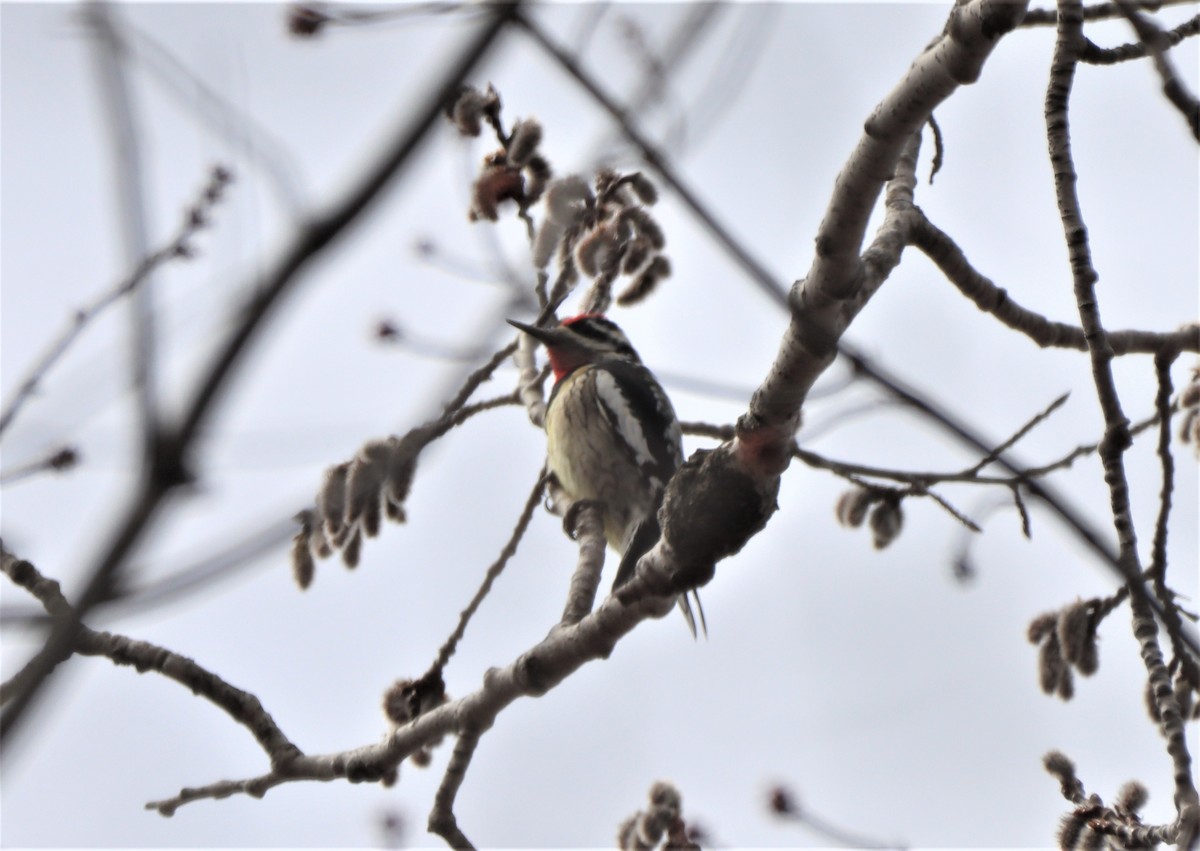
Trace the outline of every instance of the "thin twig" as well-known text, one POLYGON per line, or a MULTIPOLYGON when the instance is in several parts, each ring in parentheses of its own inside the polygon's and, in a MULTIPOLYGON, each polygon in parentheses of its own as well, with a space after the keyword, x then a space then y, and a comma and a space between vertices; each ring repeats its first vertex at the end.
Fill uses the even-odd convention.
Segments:
POLYGON ((465 609, 461 612, 457 626, 439 650, 430 671, 441 671, 454 653, 458 643, 464 635, 469 622, 490 591, 492 586, 516 551, 540 502, 545 489, 547 479, 545 470, 543 469, 529 495, 511 534, 497 558, 487 570, 479 588, 465 609))
POLYGON ((1147 572, 1156 596, 1164 610, 1164 625, 1171 643, 1175 661, 1179 664, 1183 675, 1192 688, 1200 692, 1200 654, 1193 654, 1180 640, 1183 628, 1180 612, 1174 593, 1166 584, 1168 523, 1172 505, 1172 495, 1174 484, 1174 462, 1170 446, 1171 441, 1172 385, 1170 370, 1177 356, 1176 352, 1160 352, 1155 359, 1158 388, 1156 404, 1160 421, 1158 452, 1162 474, 1158 513, 1152 545, 1151 562, 1147 572))
POLYGON ((74 446, 63 446, 44 456, 17 468, 0 474, 0 485, 9 485, 47 471, 63 472, 74 467, 79 463, 80 453, 74 446))
MULTIPOLYGON (((1027 495, 1034 497, 1060 518, 1089 549, 1125 583, 1127 573, 1104 533, 1045 481, 1028 478, 1031 471, 1005 453, 995 462, 1024 483, 1027 495)), ((876 380, 882 383, 899 399, 919 411, 927 414, 965 442, 985 453, 992 449, 981 438, 935 403, 908 388, 896 377, 889 375, 876 365, 876 380)), ((1194 652, 1200 654, 1200 638, 1190 632, 1180 634, 1180 640, 1194 652)), ((1160 618, 1164 615, 1156 599, 1151 602, 1160 618)), ((850 355, 852 362, 857 363, 857 355, 850 355)))
MULTIPOLYGON (((1162 92, 1169 102, 1183 115, 1194 138, 1200 142, 1200 101, 1185 88, 1166 53, 1171 44, 1171 38, 1153 22, 1139 12, 1135 5, 1127 0, 1116 0, 1123 14, 1135 29, 1139 39, 1153 59, 1155 67, 1162 81, 1162 92)), ((1188 34, 1194 34, 1200 30, 1200 15, 1188 26, 1188 34)))
MULTIPOLYGON (((952 472, 898 470, 827 458, 817 452, 794 445, 792 451, 793 457, 816 469, 824 469, 843 477, 857 476, 901 482, 909 485, 953 483, 991 485, 1012 487, 1045 477, 1049 473, 1068 468, 1078 459, 1094 454, 1099 446, 1099 441, 1079 445, 1058 459, 1040 466, 1020 468, 1006 476, 982 475, 974 471, 974 467, 952 472)), ((731 425, 717 425, 700 422, 684 422, 680 424, 685 434, 708 437, 722 441, 732 439, 736 428, 731 425)), ((1160 415, 1156 413, 1129 427, 1131 438, 1160 423, 1160 415)), ((1173 403, 1169 409, 1173 412, 1177 410, 1178 403, 1173 403)))
POLYGON ((1066 402, 1070 394, 1067 392, 1058 397, 1045 409, 1032 418, 1007 440, 989 453, 979 462, 964 472, 968 475, 975 474, 996 461, 999 456, 1010 449, 1038 425, 1044 421, 1066 402))
POLYGON ((480 739, 481 731, 475 730, 463 730, 458 736, 449 762, 435 796, 434 803, 428 822, 429 831, 443 838, 452 849, 474 849, 473 845, 459 827, 453 809, 455 800, 480 739))
MULTIPOLYGON (((1088 21, 1104 20, 1120 17, 1122 13, 1116 2, 1101 2, 1083 7, 1083 20, 1088 21)), ((1022 27, 1045 26, 1056 26, 1058 18, 1058 10, 1054 8, 1046 9, 1028 9, 1022 21, 1018 26, 1022 27)), ((1183 5, 1194 2, 1194 0, 1156 0, 1155 6, 1167 7, 1177 5, 1183 5)))
MULTIPOLYGON (((1000 287, 973 267, 960 247, 918 209, 911 233, 912 244, 929 257, 952 284, 981 310, 993 316, 1007 327, 1025 335, 1040 347, 1069 348, 1085 352, 1088 346, 1081 327, 1054 321, 1017 303, 1006 289, 1000 287)), ((1173 332, 1156 332, 1133 330, 1108 331, 1109 340, 1115 354, 1152 353, 1167 345, 1188 351, 1200 351, 1200 323, 1190 323, 1173 332)))
MULTIPOLYGON (((95 2, 84 6, 85 18, 94 31, 94 51, 98 85, 111 139, 118 218, 121 225, 126 263, 135 265, 148 251, 146 204, 140 134, 132 92, 128 83, 118 24, 113 6, 107 2, 95 2)), ((145 463, 155 465, 161 437, 157 367, 157 331, 155 297, 152 284, 148 282, 133 292, 130 305, 133 318, 130 362, 145 463)))
POLYGON ((74 312, 68 325, 53 341, 31 368, 0 415, 0 436, 4 433, 50 371, 90 323, 107 308, 143 285, 154 270, 170 260, 189 258, 193 252, 191 240, 197 232, 206 226, 211 209, 233 176, 227 168, 219 166, 212 170, 209 180, 197 199, 185 212, 182 223, 172 238, 160 248, 142 258, 127 278, 74 312))
POLYGON ((444 405, 444 413, 451 414, 464 406, 466 402, 478 387, 490 378, 495 371, 516 349, 516 342, 511 342, 494 353, 485 364, 470 373, 453 397, 444 405))
MULTIPOLYGON (((1150 46, 1142 41, 1126 44, 1111 48, 1101 47, 1088 40, 1079 58, 1083 62, 1095 65, 1111 65, 1126 61, 1144 58, 1152 53, 1150 46)), ((1186 38, 1200 34, 1200 16, 1196 16, 1169 30, 1162 32, 1159 41, 1163 49, 1176 46, 1186 38)))
POLYGON ((772 790, 769 804, 771 810, 777 817, 791 821, 807 828, 822 838, 835 844, 849 848, 868 849, 905 849, 905 845, 898 843, 885 843, 876 839, 857 834, 850 830, 837 826, 813 813, 806 807, 801 806, 793 792, 783 786, 777 786, 772 790))
POLYGON ((1174 483, 1174 462, 1170 446, 1171 440, 1171 405, 1172 383, 1170 371, 1178 352, 1161 352, 1155 355, 1155 365, 1158 388, 1155 402, 1158 414, 1159 428, 1157 451, 1160 461, 1162 479, 1159 497, 1159 512, 1156 520, 1149 571, 1161 601, 1168 606, 1169 600, 1163 598, 1167 556, 1168 521, 1171 509, 1174 483))

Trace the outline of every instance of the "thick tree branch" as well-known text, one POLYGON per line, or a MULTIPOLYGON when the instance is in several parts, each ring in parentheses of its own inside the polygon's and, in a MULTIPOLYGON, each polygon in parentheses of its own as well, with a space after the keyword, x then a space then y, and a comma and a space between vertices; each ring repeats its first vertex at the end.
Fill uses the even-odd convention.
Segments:
MULTIPOLYGON (((567 52, 558 47, 532 19, 522 16, 519 22, 535 41, 618 123, 626 137, 639 149, 643 158, 659 175, 716 241, 745 272, 752 283, 778 305, 785 306, 788 298, 783 288, 766 268, 721 224, 675 171, 663 155, 633 123, 630 117, 567 52)), ((839 352, 851 362, 856 373, 867 378, 904 404, 935 422, 962 442, 986 454, 995 446, 944 407, 871 360, 843 340, 839 342, 839 352)), ((1124 580, 1124 574, 1117 565, 1117 555, 1101 532, 1049 485, 1033 481, 1029 488, 1030 495, 1042 501, 1090 549, 1124 580)), ((996 462, 1013 475, 1023 476, 1025 467, 1004 455, 996 462)), ((1189 632, 1182 637, 1190 648, 1200 653, 1200 641, 1189 632)), ((931 47, 922 54, 921 60, 930 55, 931 47)))
POLYGON ((579 542, 579 558, 571 580, 561 623, 565 625, 577 623, 591 611, 595 602, 604 563, 607 543, 604 535, 603 516, 597 505, 592 502, 574 503, 564 513, 564 524, 569 524, 571 533, 579 542))
POLYGON ((781 455, 798 424, 799 411, 814 382, 833 360, 850 319, 843 307, 858 296, 865 276, 860 254, 867 221, 886 182, 894 175, 903 147, 924 124, 934 109, 960 86, 975 81, 997 40, 1022 20, 1025 4, 977 0, 954 7, 943 33, 914 62, 901 81, 868 118, 858 144, 840 174, 816 238, 816 255, 807 276, 794 285, 788 298, 792 318, 771 371, 755 393, 750 408, 739 425, 739 440, 753 439, 758 453, 781 455))

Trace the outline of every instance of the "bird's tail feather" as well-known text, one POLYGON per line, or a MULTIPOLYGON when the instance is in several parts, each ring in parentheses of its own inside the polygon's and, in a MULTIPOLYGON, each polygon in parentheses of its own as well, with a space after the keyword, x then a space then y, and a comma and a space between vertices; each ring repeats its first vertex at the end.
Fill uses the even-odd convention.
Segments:
MULTIPOLYGON (((661 534, 656 515, 652 514, 637 526, 623 554, 613 586, 614 591, 632 578, 639 559, 649 551, 657 542, 661 534)), ((707 638, 707 625, 702 605, 698 593, 693 589, 691 593, 695 606, 694 611, 686 593, 678 596, 678 604, 694 639, 698 636, 697 625, 697 614, 701 633, 707 638)))

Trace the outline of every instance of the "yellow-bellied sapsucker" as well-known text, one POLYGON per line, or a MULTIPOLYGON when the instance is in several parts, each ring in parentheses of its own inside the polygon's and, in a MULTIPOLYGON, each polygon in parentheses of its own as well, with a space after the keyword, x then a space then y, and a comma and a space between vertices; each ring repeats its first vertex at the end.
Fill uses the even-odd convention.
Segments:
MULTIPOLYGON (((601 504, 607 541, 622 557, 613 588, 631 579, 638 560, 655 545, 661 533, 657 517, 667 483, 683 460, 680 427, 668 397, 616 324, 599 314, 584 314, 563 321, 558 327, 544 328, 508 321, 545 345, 556 380, 545 415, 548 467, 572 500, 593 500, 601 504)), ((697 622, 685 594, 679 596, 679 605, 694 636, 697 622)), ((702 629, 706 629, 699 597, 693 592, 702 629)))

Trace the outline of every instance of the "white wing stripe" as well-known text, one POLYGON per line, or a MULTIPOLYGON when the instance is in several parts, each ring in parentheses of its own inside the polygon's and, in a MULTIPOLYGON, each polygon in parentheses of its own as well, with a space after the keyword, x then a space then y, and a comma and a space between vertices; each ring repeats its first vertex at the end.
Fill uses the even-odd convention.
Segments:
POLYGON ((596 370, 595 382, 596 394, 602 414, 633 453, 635 462, 639 467, 654 466, 656 461, 644 434, 640 421, 631 407, 617 380, 604 369, 596 370))

